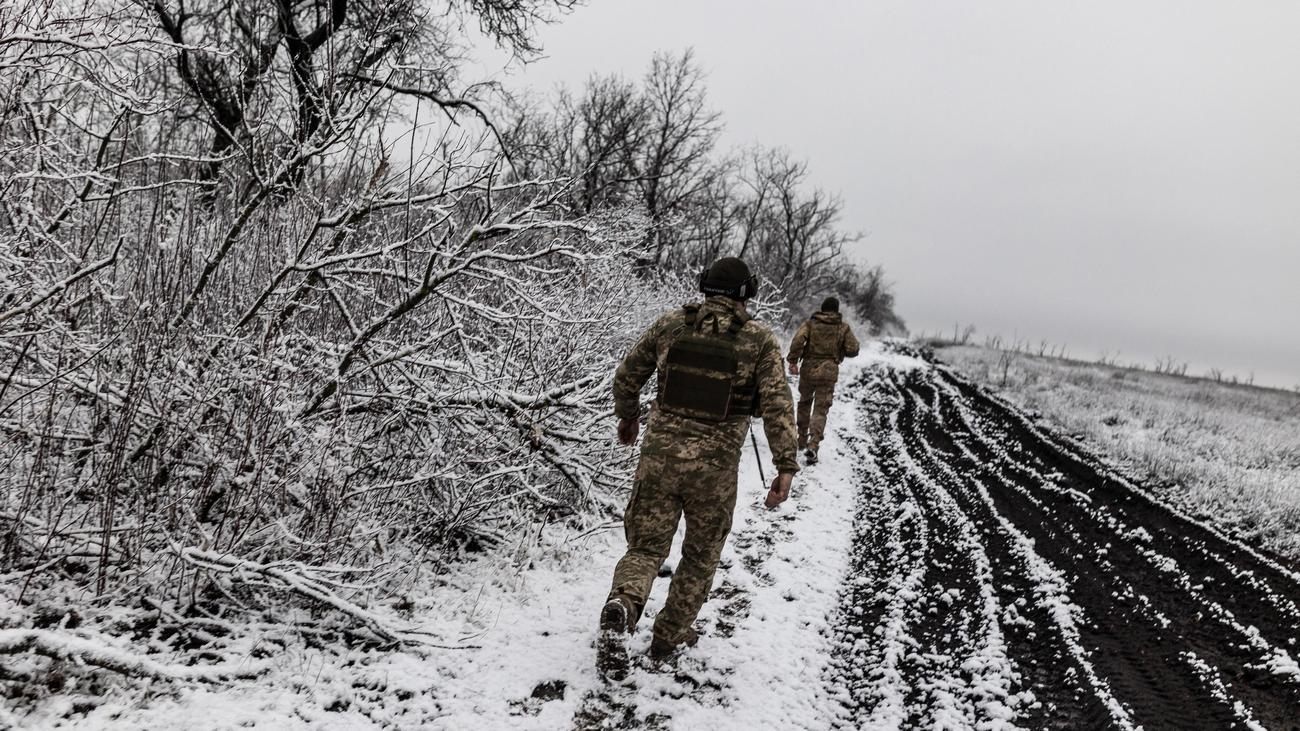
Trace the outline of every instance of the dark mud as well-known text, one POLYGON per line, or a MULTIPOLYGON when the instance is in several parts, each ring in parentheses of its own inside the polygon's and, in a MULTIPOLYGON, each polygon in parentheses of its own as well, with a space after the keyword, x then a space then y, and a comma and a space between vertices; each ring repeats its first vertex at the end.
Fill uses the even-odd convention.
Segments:
MULTIPOLYGON (((845 577, 825 682, 840 706, 839 714, 814 726, 847 729, 1300 729, 1300 579, 1290 567, 1160 503, 1082 445, 1043 426, 995 396, 937 365, 909 370, 870 369, 846 389, 839 408, 857 408, 857 428, 844 445, 855 465, 856 506, 850 573, 845 577)), ((584 697, 573 728, 673 728, 672 718, 637 712, 638 680, 650 672, 670 675, 666 693, 710 704, 728 696, 703 656, 652 669, 640 653, 632 652, 627 677, 614 674, 584 697)), ((749 613, 753 597, 740 585, 766 583, 764 563, 778 544, 799 542, 782 520, 743 525, 734 537, 735 564, 723 567, 704 632, 728 636, 749 613)))
POLYGON ((852 573, 845 585, 838 653, 827 681, 843 691, 842 728, 1010 727, 1068 729, 1134 728, 1161 729, 1300 728, 1300 674, 1293 665, 1300 648, 1300 581, 1280 563, 1162 505, 1080 446, 1037 425, 1014 408, 939 367, 905 371, 868 371, 860 382, 861 488, 852 573))

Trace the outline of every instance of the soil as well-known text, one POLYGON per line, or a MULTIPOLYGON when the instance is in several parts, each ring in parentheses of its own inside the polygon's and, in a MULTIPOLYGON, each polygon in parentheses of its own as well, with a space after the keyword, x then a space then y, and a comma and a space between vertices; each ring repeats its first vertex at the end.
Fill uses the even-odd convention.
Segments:
MULTIPOLYGON (((1054 431, 941 366, 907 370, 867 369, 836 407, 857 409, 858 431, 847 436, 856 464, 858 498, 850 572, 845 578, 826 681, 843 707, 824 724, 841 728, 1221 729, 1300 729, 1300 671, 1293 660, 1300 652, 1300 576, 1277 558, 1237 542, 1159 502, 1084 446, 1054 431)), ((606 688, 589 696, 575 719, 576 728, 671 728, 671 718, 639 718, 624 680, 612 677, 606 688)), ((727 621, 707 630, 727 633, 749 610, 748 597, 724 578, 713 599, 728 604, 727 621)), ((797 536, 742 528, 734 540, 747 544, 798 541, 797 536)), ((762 576, 761 561, 735 567, 762 576)), ((690 675, 689 666, 665 670, 690 675)), ((706 684, 691 695, 708 695, 706 684)))

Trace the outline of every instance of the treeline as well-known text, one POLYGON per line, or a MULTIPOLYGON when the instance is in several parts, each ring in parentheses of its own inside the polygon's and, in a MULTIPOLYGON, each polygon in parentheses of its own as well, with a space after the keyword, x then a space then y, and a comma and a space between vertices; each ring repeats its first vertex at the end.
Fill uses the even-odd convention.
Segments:
POLYGON ((125 606, 227 618, 296 600, 344 611, 357 630, 390 642, 398 635, 358 604, 409 589, 430 566, 459 550, 518 539, 523 525, 610 515, 622 501, 631 456, 610 440, 610 380, 616 356, 652 312, 689 296, 679 281, 636 270, 648 223, 633 210, 574 212, 567 206, 568 180, 514 174, 489 123, 490 100, 468 96, 461 72, 467 24, 521 56, 535 51, 534 26, 569 5, 563 0, 476 0, 431 10, 412 2, 195 0, 53 2, 20 0, 0 7, 0 526, 0 569, 14 626, 29 626, 53 597, 92 594, 125 606))
POLYGON ((844 281, 857 306, 893 313, 880 270, 849 272, 837 199, 806 188, 806 167, 770 150, 723 157, 715 151, 720 119, 706 108, 702 78, 689 55, 657 58, 643 86, 605 79, 541 105, 506 104, 464 77, 467 24, 521 57, 537 52, 535 28, 571 5, 568 0, 477 0, 438 7, 403 1, 93 0, 75 3, 18 0, 0 8, 0 566, 11 602, 32 614, 40 597, 93 593, 123 604, 236 616, 295 597, 350 613, 361 629, 390 642, 397 635, 351 599, 391 596, 416 582, 429 558, 519 537, 522 526, 612 514, 629 482, 629 453, 610 440, 609 390, 616 359, 652 315, 694 296, 688 272, 721 252, 746 254, 771 282, 769 308, 801 308, 844 281))
POLYGON ((767 280, 769 296, 794 317, 802 317, 828 294, 837 294, 877 333, 901 334, 906 327, 895 311, 893 294, 880 267, 866 267, 852 260, 851 247, 861 236, 842 227, 843 201, 813 184, 806 163, 782 148, 753 147, 724 153, 719 146, 724 117, 709 105, 705 73, 690 50, 678 54, 656 53, 642 79, 635 81, 609 75, 594 75, 579 90, 562 89, 549 98, 528 97, 513 100, 502 117, 502 134, 517 174, 523 177, 568 177, 575 181, 565 194, 566 206, 582 215, 608 208, 629 207, 644 213, 649 223, 641 265, 676 272, 695 272, 718 257, 731 254, 743 257, 767 280))

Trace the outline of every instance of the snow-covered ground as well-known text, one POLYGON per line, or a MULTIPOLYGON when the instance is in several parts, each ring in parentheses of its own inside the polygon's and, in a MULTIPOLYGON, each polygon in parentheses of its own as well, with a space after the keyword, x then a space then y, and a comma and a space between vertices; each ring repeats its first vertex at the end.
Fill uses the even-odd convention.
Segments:
MULTIPOLYGON (((763 508, 764 486, 751 449, 742 456, 738 502, 732 536, 724 552, 713 595, 701 614, 702 640, 680 658, 674 672, 650 669, 645 661, 635 661, 626 681, 606 687, 595 671, 596 617, 608 591, 611 572, 625 544, 616 527, 593 534, 552 540, 530 551, 530 567, 481 585, 481 594, 468 586, 462 603, 439 607, 440 622, 458 625, 481 649, 437 659, 444 705, 438 722, 447 728, 555 729, 572 725, 575 715, 597 716, 624 723, 652 722, 656 716, 669 717, 668 728, 797 728, 832 712, 821 679, 828 656, 828 629, 846 564, 854 497, 851 462, 840 453, 841 431, 852 425, 852 409, 842 405, 832 412, 821 463, 800 473, 791 500, 773 511, 763 508), (563 698, 547 701, 529 699, 534 690, 558 682, 564 684, 563 698)), ((643 656, 650 640, 649 627, 666 594, 669 580, 658 580, 631 646, 635 656, 643 656)), ((767 479, 773 476, 764 437, 755 424, 767 479)), ((668 567, 676 563, 682 534, 680 530, 668 567)), ((862 363, 847 365, 846 382, 862 363)), ((467 566, 467 577, 482 570, 467 566)))
POLYGON ((928 728, 977 729, 1143 727, 1288 728, 1300 695, 1294 648, 1300 640, 1300 577, 1271 559, 1164 505, 1069 439, 943 369, 873 344, 847 366, 820 463, 799 475, 792 500, 774 511, 760 506, 766 489, 751 449, 744 454, 734 530, 699 625, 702 640, 665 667, 648 663, 649 628, 669 585, 659 581, 632 646, 632 671, 617 681, 596 670, 597 616, 623 543, 617 524, 537 527, 475 558, 428 572, 422 589, 399 601, 349 609, 394 620, 429 643, 401 648, 343 641, 328 612, 293 630, 270 620, 236 628, 210 618, 169 615, 168 632, 228 632, 223 663, 214 664, 211 638, 186 649, 183 635, 160 635, 110 603, 73 602, 76 611, 0 630, 0 681, 22 693, 0 704, 0 728, 215 729, 875 729, 928 728), (120 672, 75 667, 82 662, 120 672))
MULTIPOLYGON (((799 473, 791 500, 773 511, 761 506, 766 489, 751 448, 741 460, 740 493, 733 528, 710 599, 700 616, 701 640, 667 669, 653 669, 645 659, 653 617, 666 595, 669 579, 659 579, 632 644, 633 670, 623 683, 606 684, 596 673, 597 616, 624 543, 618 523, 581 530, 551 526, 450 569, 424 597, 413 598, 413 623, 438 638, 441 646, 422 651, 344 650, 291 643, 262 659, 273 667, 264 677, 225 684, 132 685, 65 718, 74 695, 22 720, 23 726, 152 729, 302 728, 331 729, 379 727, 460 729, 475 728, 557 729, 582 723, 670 728, 813 728, 836 715, 836 704, 823 683, 832 643, 830 630, 848 560, 856 495, 853 460, 845 451, 844 434, 855 427, 847 386, 861 368, 885 360, 902 369, 920 365, 905 356, 885 354, 876 343, 844 366, 840 403, 831 414, 820 463, 799 473)), ((765 439, 755 423, 766 478, 773 476, 765 439)), ((667 566, 677 561, 678 544, 667 566)))
POLYGON ((1074 361, 999 352, 979 347, 954 347, 940 350, 937 355, 962 373, 1002 393, 1017 406, 1039 413, 1068 433, 1080 435, 1134 473, 1145 476, 1161 497, 1237 536, 1300 562, 1300 394, 1074 361))

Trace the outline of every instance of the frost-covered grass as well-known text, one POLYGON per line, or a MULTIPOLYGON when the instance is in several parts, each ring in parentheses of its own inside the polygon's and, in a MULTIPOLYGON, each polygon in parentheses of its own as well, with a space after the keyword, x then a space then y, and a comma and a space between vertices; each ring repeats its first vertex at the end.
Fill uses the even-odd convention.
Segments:
POLYGON ((998 391, 1021 407, 1038 412, 1062 430, 1080 437, 1145 480, 1163 498, 1249 542, 1260 545, 1293 561, 1300 560, 1300 395, 1284 391, 1236 385, 1081 362, 1000 352, 976 347, 953 347, 940 350, 937 356, 963 374, 998 391))

